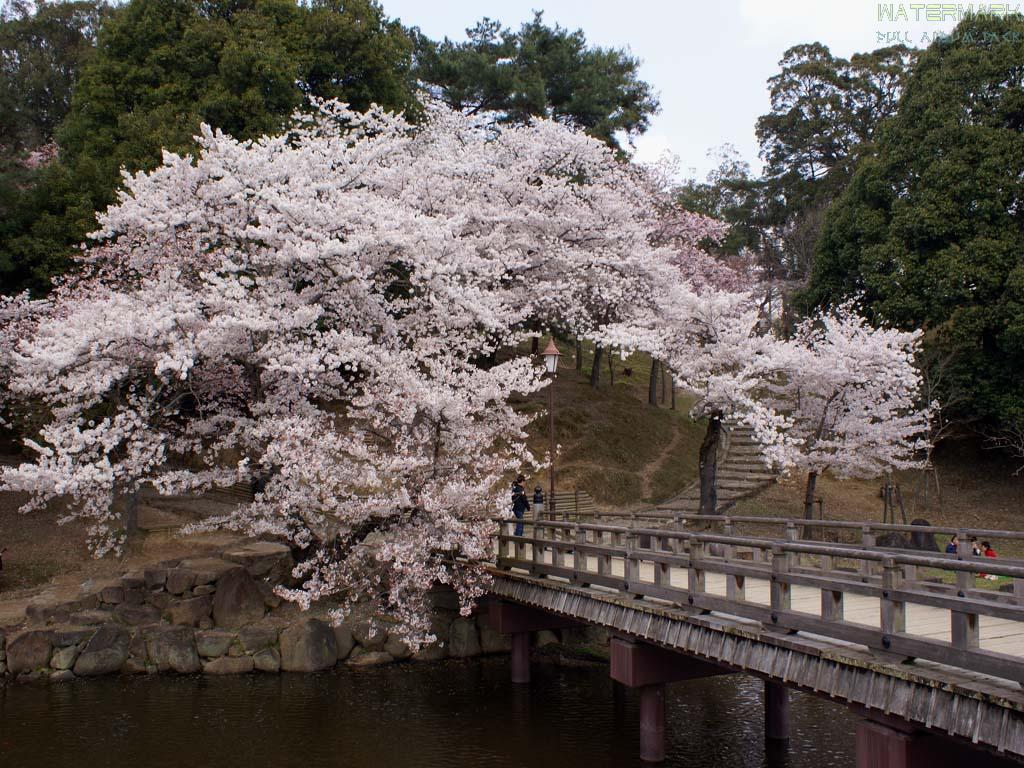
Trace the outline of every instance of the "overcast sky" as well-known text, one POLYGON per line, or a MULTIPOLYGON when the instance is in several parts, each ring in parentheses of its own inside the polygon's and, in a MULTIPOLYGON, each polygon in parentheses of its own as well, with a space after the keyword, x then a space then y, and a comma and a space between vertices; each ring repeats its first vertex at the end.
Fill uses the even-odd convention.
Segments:
POLYGON ((820 41, 842 57, 882 47, 896 36, 921 48, 936 33, 952 30, 955 20, 928 21, 921 2, 892 3, 863 0, 714 0, 710 2, 633 0, 437 0, 428 4, 420 0, 380 0, 388 14, 434 38, 465 39, 465 29, 486 15, 516 29, 536 9, 544 9, 546 21, 573 29, 582 28, 591 44, 627 48, 642 61, 641 75, 660 95, 661 109, 647 134, 637 142, 638 158, 652 161, 667 149, 680 157, 684 173, 691 169, 702 179, 711 166, 707 150, 731 142, 756 171, 760 169, 753 123, 769 107, 766 80, 777 72, 782 52, 796 43, 820 41))

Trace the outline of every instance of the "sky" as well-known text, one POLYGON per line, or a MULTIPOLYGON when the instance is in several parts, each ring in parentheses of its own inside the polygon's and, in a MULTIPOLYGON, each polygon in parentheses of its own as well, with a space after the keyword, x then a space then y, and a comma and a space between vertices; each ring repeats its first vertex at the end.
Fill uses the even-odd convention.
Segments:
POLYGON ((648 132, 637 141, 636 159, 651 162, 667 150, 679 157, 683 175, 703 179, 715 163, 707 152, 726 143, 732 143, 756 173, 761 169, 754 129, 756 118, 770 109, 766 81, 778 71, 778 62, 785 50, 794 44, 819 41, 827 45, 834 54, 845 57, 898 42, 924 48, 934 34, 952 31, 956 19, 928 20, 949 4, 913 2, 882 2, 862 0, 712 0, 708 2, 636 0, 516 0, 380 0, 387 14, 436 38, 465 39, 465 30, 485 15, 515 29, 536 10, 543 10, 546 22, 583 30, 591 44, 625 48, 642 61, 640 74, 660 95, 661 109, 648 132))

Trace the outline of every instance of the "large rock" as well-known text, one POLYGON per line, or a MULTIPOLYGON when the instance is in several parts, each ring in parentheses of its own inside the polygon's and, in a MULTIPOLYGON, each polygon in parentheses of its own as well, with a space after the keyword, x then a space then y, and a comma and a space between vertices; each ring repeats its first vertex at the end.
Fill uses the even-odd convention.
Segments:
MULTIPOLYGON (((913 531, 911 532, 910 549, 928 552, 937 552, 941 551, 939 544, 934 533, 913 531)), ((931 525, 927 519, 921 518, 916 518, 910 522, 912 526, 923 527, 930 527, 931 525)))
POLYGON ((481 624, 479 628, 479 633, 481 650, 483 654, 502 653, 511 651, 511 639, 510 635, 500 633, 488 626, 481 624))
POLYGON ((335 636, 331 627, 318 619, 308 619, 289 627, 280 633, 281 668, 286 671, 303 672, 314 672, 332 667, 337 662, 338 652, 335 636))
POLYGON ((195 633, 196 648, 199 655, 208 658, 217 658, 226 655, 236 637, 235 633, 215 630, 203 630, 195 633))
POLYGON ((338 658, 339 661, 344 660, 349 657, 356 644, 351 628, 344 624, 340 624, 333 627, 333 630, 337 644, 338 658))
POLYGON ((45 630, 26 630, 13 636, 8 639, 6 650, 8 668, 11 674, 16 675, 48 667, 52 646, 52 636, 50 632, 45 630))
POLYGON ((413 661, 427 661, 425 662, 439 661, 448 658, 448 649, 446 644, 436 643, 429 646, 422 647, 411 657, 413 661))
POLYGON ((560 644, 560 640, 557 634, 551 630, 544 629, 537 632, 535 638, 535 643, 536 647, 544 647, 550 645, 560 644))
POLYGON ((193 627, 198 627, 203 618, 207 618, 211 615, 212 602, 210 596, 202 596, 171 603, 162 615, 172 624, 193 627))
POLYGON ((80 652, 77 646, 69 646, 55 650, 50 660, 50 667, 56 670, 69 670, 73 668, 80 652))
POLYGON ((65 647, 75 645, 88 641, 97 631, 95 626, 65 626, 55 628, 52 633, 52 640, 54 647, 65 647))
POLYGON ((146 631, 146 644, 148 655, 160 672, 172 671, 187 674, 198 672, 201 668, 200 660, 196 648, 192 631, 184 627, 153 627, 146 631))
POLYGON ((233 657, 224 656, 203 663, 203 670, 204 674, 218 675, 233 674, 245 674, 253 671, 254 667, 254 662, 252 657, 247 656, 233 657))
POLYGON ((68 622, 72 611, 67 603, 58 604, 41 602, 43 603, 30 603, 25 610, 26 617, 30 626, 42 626, 50 624, 63 624, 68 622))
POLYGON ((382 651, 367 651, 360 647, 355 649, 346 663, 350 665, 363 667, 370 666, 378 666, 388 664, 395 661, 394 657, 389 653, 382 651))
POLYGON ((451 623, 449 641, 449 655, 455 658, 466 658, 480 655, 481 649, 475 622, 472 618, 459 617, 451 623))
POLYGON ((238 628, 258 621, 264 616, 264 599, 253 579, 245 569, 233 565, 231 570, 222 575, 217 582, 217 588, 213 601, 213 618, 217 627, 238 628))
POLYGON ((100 591, 100 598, 102 603, 115 605, 124 602, 125 596, 125 589, 119 582, 118 584, 105 587, 100 591))
POLYGON ((160 620, 160 612, 154 606, 133 604, 125 602, 115 607, 113 614, 115 619, 126 625, 133 626, 140 626, 157 622, 160 620))
POLYGON ((412 651, 402 639, 394 635, 389 635, 388 639, 384 646, 384 652, 390 655, 396 660, 403 660, 412 657, 412 651))
POLYGON ((240 564, 254 577, 267 579, 275 583, 283 582, 289 574, 294 564, 289 546, 280 543, 257 541, 230 550, 223 553, 224 559, 240 564))
POLYGON ((257 671, 271 673, 276 673, 280 671, 280 656, 276 648, 266 648, 253 655, 254 667, 257 671))
POLYGON ((163 589, 167 579, 167 568, 148 568, 144 570, 144 579, 147 590, 163 589))
POLYGON ((179 567, 193 572, 195 576, 195 585, 210 584, 216 582, 228 572, 238 567, 237 565, 219 558, 204 557, 183 560, 179 567))
POLYGON ((73 667, 76 676, 92 676, 116 673, 128 658, 130 638, 127 629, 116 624, 104 624, 90 640, 78 658, 73 667))
POLYGON ((74 625, 101 625, 112 620, 112 613, 101 610, 91 609, 78 612, 70 615, 70 623, 74 625))
POLYGON ((174 595, 180 595, 193 587, 196 582, 196 574, 187 568, 176 567, 167 571, 165 579, 165 587, 166 591, 174 595))
POLYGON ((245 653, 252 654, 265 649, 274 647, 278 643, 279 630, 274 627, 249 626, 240 630, 238 634, 240 644, 245 653))
POLYGON ((378 622, 369 620, 362 620, 352 625, 352 632, 356 641, 361 647, 367 651, 382 651, 387 640, 388 636, 387 629, 378 622))

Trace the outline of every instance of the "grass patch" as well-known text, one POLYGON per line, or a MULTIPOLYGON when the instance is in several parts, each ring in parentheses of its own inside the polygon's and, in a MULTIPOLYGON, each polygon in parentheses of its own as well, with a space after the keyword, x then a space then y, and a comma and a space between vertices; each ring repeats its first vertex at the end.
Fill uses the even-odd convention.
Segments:
MULTIPOLYGON (((632 508, 666 500, 679 493, 696 478, 697 455, 704 428, 689 418, 690 398, 678 393, 673 411, 667 378, 664 404, 650 405, 647 401, 651 363, 649 356, 637 353, 623 359, 613 354, 614 386, 605 355, 598 388, 590 387, 589 378, 594 353, 590 344, 584 345, 582 371, 576 371, 572 343, 559 342, 564 355, 555 386, 555 431, 560 450, 556 466, 557 489, 587 491, 601 507, 632 508)), ((546 454, 549 444, 547 412, 548 394, 546 389, 517 404, 521 410, 538 414, 529 427, 529 444, 538 456, 546 454)), ((527 479, 528 489, 538 484, 548 490, 547 472, 527 479)))

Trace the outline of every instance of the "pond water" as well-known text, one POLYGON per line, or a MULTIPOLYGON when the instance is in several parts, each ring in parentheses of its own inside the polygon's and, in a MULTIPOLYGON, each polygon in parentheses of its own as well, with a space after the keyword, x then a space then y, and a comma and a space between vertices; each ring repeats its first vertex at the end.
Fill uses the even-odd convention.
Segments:
MULTIPOLYGON (((507 657, 474 661, 399 665, 365 670, 342 669, 318 675, 252 675, 236 677, 147 677, 81 680, 61 685, 11 685, 0 689, 0 765, 4 768, 167 768, 185 766, 304 768, 425 768, 453 766, 592 768, 638 766, 638 699, 635 693, 612 684, 605 667, 565 668, 535 663, 530 686, 511 685, 507 657)), ((711 768, 766 766, 845 768, 854 765, 854 718, 843 705, 794 692, 791 711, 793 738, 787 749, 766 756, 763 735, 762 684, 751 677, 736 675, 670 684, 667 697, 668 760, 663 765, 711 768)))

